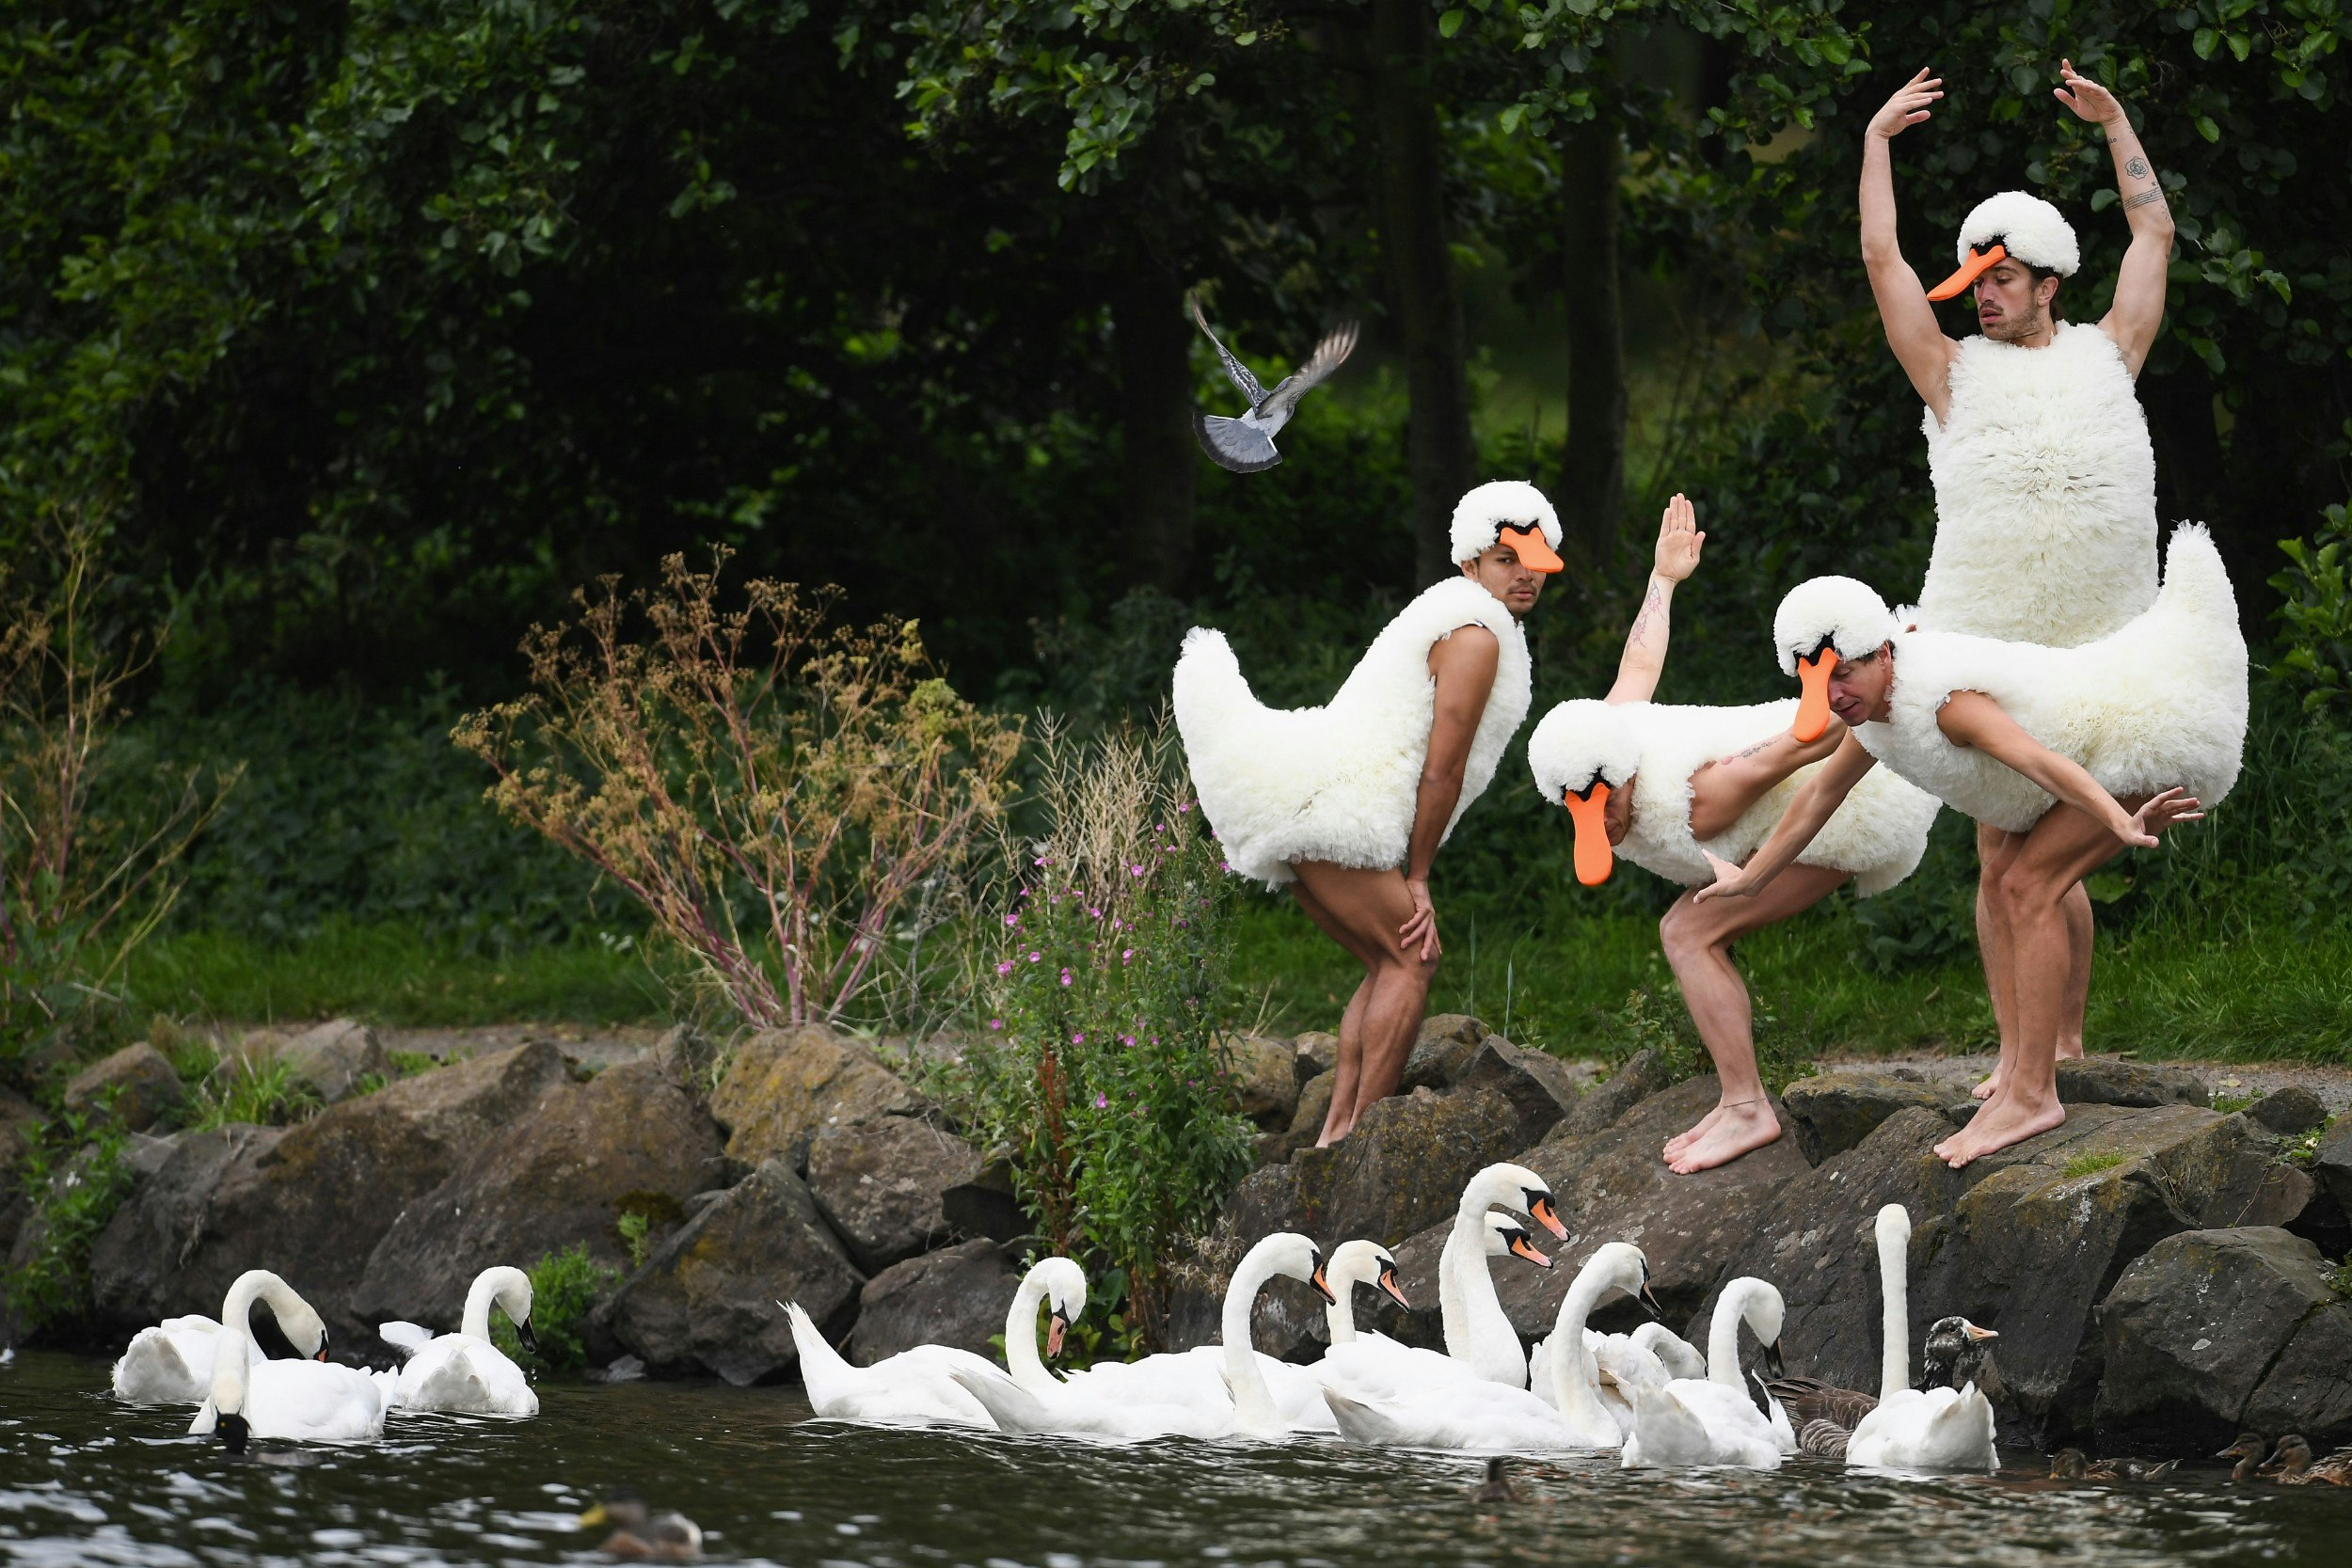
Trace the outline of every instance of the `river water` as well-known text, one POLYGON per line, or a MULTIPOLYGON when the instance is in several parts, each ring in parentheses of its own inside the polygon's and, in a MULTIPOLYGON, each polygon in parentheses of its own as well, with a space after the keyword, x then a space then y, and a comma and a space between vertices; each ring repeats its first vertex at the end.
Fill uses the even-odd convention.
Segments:
POLYGON ((2049 1483, 2046 1459, 2020 1452, 1999 1476, 1930 1479, 1859 1476, 1807 1459, 1776 1473, 1620 1472, 1603 1462, 1513 1463, 1518 1505, 1472 1502, 1478 1461, 1318 1442, 1215 1446, 1180 1440, 1129 1447, 863 1428, 812 1419, 798 1391, 677 1384, 546 1385, 541 1417, 527 1422, 397 1416, 383 1444, 304 1449, 262 1442, 242 1462, 184 1433, 189 1411, 121 1406, 106 1393, 106 1362, 22 1350, 0 1372, 0 1564, 532 1564, 596 1560, 599 1533, 578 1530, 574 1517, 606 1487, 628 1484, 703 1525, 708 1560, 820 1568, 1406 1568, 1409 1565, 1869 1564, 2030 1564, 2344 1563, 2352 1560, 2352 1489, 2232 1485, 2217 1464, 2151 1484, 2049 1483))

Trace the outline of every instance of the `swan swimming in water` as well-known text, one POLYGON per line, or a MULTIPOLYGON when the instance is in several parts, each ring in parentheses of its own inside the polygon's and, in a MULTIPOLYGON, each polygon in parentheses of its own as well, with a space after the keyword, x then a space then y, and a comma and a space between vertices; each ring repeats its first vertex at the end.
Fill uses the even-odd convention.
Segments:
POLYGON ((1634 1430, 1625 1440, 1620 1458, 1623 1467, 1723 1465, 1774 1469, 1796 1445, 1784 1414, 1776 1418, 1757 1409, 1740 1375, 1738 1351, 1740 1327, 1745 1323, 1764 1344, 1767 1371, 1780 1373, 1778 1342, 1786 1309, 1778 1291, 1764 1280, 1743 1276, 1729 1282, 1719 1298, 1710 1325, 1707 1379, 1676 1378, 1661 1387, 1640 1386, 1633 1391, 1634 1430))
MULTIPOLYGON (((112 1389, 117 1398, 139 1403, 200 1403, 209 1394, 215 1350, 224 1326, 217 1321, 200 1314, 167 1319, 138 1331, 112 1370, 112 1389)), ((248 1334, 244 1339, 248 1361, 257 1362, 264 1358, 248 1334)), ((317 1346, 294 1346, 304 1354, 314 1354, 317 1346)))
POLYGON ((188 1429, 193 1434, 217 1433, 230 1453, 244 1453, 251 1436, 306 1441, 348 1441, 379 1438, 384 1427, 384 1394, 376 1380, 365 1371, 326 1362, 326 1333, 315 1311, 274 1273, 252 1269, 232 1283, 224 1305, 210 1392, 188 1429), (246 1321, 256 1300, 267 1303, 293 1343, 317 1345, 316 1359, 248 1361, 246 1321))
POLYGON ((531 1322, 532 1292, 528 1275, 509 1265, 485 1269, 470 1286, 457 1333, 433 1336, 412 1323, 395 1322, 377 1325, 380 1338, 409 1353, 401 1368, 376 1376, 386 1387, 388 1406, 411 1410, 529 1417, 538 1414, 540 1402, 521 1369, 492 1342, 489 1312, 494 1304, 510 1319, 525 1350, 538 1349, 531 1322))

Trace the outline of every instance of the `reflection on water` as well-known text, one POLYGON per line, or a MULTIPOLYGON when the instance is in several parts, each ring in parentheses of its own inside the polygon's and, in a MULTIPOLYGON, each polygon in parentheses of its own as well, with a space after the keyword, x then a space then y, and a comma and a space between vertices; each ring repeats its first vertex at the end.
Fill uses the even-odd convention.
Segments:
POLYGON ((822 1568, 1071 1568, 1232 1563, 1233 1568, 1541 1564, 2101 1564, 2343 1561, 2352 1532, 2352 1490, 2232 1486, 2217 1465, 2151 1485, 2051 1484, 2035 1455, 1998 1477, 1915 1480, 1859 1476, 1807 1459, 1775 1474, 1620 1472, 1601 1462, 1514 1463, 1518 1506, 1472 1504, 1479 1462, 1309 1440, 1288 1445, 1212 1446, 1179 1440, 1128 1448, 861 1428, 810 1420, 797 1390, 649 1384, 614 1387, 544 1386, 542 1417, 527 1422, 397 1417, 385 1444, 305 1449, 263 1443, 242 1464, 183 1432, 189 1412, 120 1407, 105 1392, 107 1366, 95 1359, 22 1352, 0 1374, 0 1563, 541 1563, 594 1558, 596 1542, 572 1523, 602 1487, 630 1484, 703 1524, 709 1559, 822 1568))

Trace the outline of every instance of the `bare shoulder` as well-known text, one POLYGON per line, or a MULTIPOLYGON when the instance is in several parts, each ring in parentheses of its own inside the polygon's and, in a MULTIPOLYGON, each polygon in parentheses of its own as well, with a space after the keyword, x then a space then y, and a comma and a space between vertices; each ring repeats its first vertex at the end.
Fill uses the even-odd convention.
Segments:
POLYGON ((1961 689, 1951 692, 1937 710, 1935 718, 1938 728, 1946 737, 1956 742, 1972 743, 2008 722, 2007 715, 1994 699, 1980 691, 1961 689))
POLYGON ((1501 641, 1494 631, 1482 624, 1469 623, 1452 631, 1434 643, 1429 654, 1429 664, 1434 673, 1454 673, 1470 676, 1483 670, 1490 678, 1500 665, 1501 641))

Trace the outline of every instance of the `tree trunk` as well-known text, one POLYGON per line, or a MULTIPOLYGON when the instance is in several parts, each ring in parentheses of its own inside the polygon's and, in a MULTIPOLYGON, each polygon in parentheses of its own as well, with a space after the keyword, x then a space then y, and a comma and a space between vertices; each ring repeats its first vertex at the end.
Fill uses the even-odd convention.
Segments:
POLYGON ((1453 509, 1476 472, 1476 452, 1470 430, 1464 325, 1452 263, 1442 178, 1442 150, 1433 80, 1435 12, 1426 0, 1374 0, 1367 54, 1378 138, 1377 181, 1382 249, 1398 314, 1409 402, 1406 440, 1418 581, 1426 585, 1453 569, 1449 540, 1453 509))
POLYGON ((1184 313, 1184 285, 1172 267, 1138 247, 1114 273, 1111 302, 1120 386, 1122 452, 1120 531, 1129 539, 1128 566, 1137 585, 1148 583, 1182 598, 1188 589, 1193 547, 1198 448, 1191 427, 1193 383, 1188 355, 1192 332, 1184 313))
POLYGON ((1618 552, 1625 511, 1625 438, 1628 409, 1618 258, 1620 131, 1615 116, 1607 113, 1569 129, 1562 147, 1564 283, 1569 372, 1566 435, 1555 502, 1565 537, 1603 582, 1618 552))

